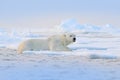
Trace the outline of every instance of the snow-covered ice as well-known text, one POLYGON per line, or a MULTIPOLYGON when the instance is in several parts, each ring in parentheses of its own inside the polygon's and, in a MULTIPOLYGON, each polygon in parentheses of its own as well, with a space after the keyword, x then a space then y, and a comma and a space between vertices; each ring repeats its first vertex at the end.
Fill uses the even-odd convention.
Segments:
POLYGON ((22 32, 13 30, 8 30, 1 28, 0 29, 0 80, 119 80, 120 78, 119 76, 120 72, 119 68, 120 66, 120 53, 119 55, 120 49, 120 28, 116 27, 113 26, 109 24, 102 26, 87 24, 80 24, 74 19, 69 19, 71 20, 66 20, 64 21, 59 25, 49 30, 48 28, 42 29, 37 30, 36 32, 31 30, 31 31, 22 32), (63 32, 71 32, 75 33, 77 37, 77 41, 74 43, 68 46, 72 49, 72 52, 62 52, 42 51, 27 51, 23 53, 25 54, 17 54, 16 50, 19 43, 24 40, 31 38, 46 38, 50 36, 50 35, 62 33, 63 32))

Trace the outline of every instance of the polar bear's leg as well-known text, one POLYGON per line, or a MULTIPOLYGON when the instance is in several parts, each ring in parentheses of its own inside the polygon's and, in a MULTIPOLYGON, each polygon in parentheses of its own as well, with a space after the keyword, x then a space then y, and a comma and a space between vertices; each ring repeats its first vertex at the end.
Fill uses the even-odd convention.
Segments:
POLYGON ((57 49, 55 50, 60 51, 71 51, 68 47, 62 46, 60 46, 55 48, 57 49))
POLYGON ((54 42, 50 42, 52 43, 49 43, 49 47, 50 51, 71 51, 69 48, 63 45, 60 45, 62 44, 58 42, 57 44, 54 44, 54 42))
POLYGON ((61 50, 66 51, 73 51, 67 47, 65 47, 61 50))
POLYGON ((67 47, 61 46, 63 47, 57 47, 59 46, 53 47, 51 45, 51 49, 49 50, 54 51, 73 51, 71 50, 67 47))

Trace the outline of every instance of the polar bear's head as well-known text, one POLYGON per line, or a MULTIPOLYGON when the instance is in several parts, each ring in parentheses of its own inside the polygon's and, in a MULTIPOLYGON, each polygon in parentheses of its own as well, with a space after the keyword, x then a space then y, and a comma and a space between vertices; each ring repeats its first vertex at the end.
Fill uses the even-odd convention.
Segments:
POLYGON ((67 45, 76 41, 76 36, 72 33, 66 33, 62 35, 63 41, 64 41, 64 45, 67 45))

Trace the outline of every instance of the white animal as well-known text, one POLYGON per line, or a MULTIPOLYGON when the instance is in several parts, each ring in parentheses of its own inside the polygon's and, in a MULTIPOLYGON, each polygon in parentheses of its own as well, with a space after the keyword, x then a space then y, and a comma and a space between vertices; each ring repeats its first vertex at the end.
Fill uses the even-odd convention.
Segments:
POLYGON ((19 46, 17 52, 19 53, 23 53, 23 51, 38 51, 43 50, 58 51, 72 51, 66 46, 69 45, 71 43, 75 42, 76 40, 76 36, 74 34, 70 33, 63 33, 65 34, 58 35, 54 35, 50 37, 47 39, 30 39, 22 42, 19 46))

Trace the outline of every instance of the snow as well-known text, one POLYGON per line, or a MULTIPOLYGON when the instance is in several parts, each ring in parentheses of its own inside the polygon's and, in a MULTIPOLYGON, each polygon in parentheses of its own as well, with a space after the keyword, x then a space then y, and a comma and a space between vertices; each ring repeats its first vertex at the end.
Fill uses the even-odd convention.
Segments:
MULTIPOLYGON (((117 73, 113 71, 115 69, 109 68, 113 70, 109 70, 108 68, 102 68, 98 67, 98 68, 91 66, 88 67, 87 65, 83 67, 82 66, 82 65, 78 67, 74 67, 77 65, 69 66, 62 66, 58 64, 53 66, 50 65, 48 66, 49 65, 45 66, 39 65, 39 67, 31 67, 27 66, 16 68, 9 69, 4 72, 1 74, 0 75, 5 75, 5 76, 1 76, 1 79, 4 80, 22 80, 20 79, 27 80, 68 80, 66 79, 73 80, 80 80, 78 79, 87 80, 116 80, 116 78, 114 77, 118 76, 117 80, 118 79, 120 78, 118 75, 120 74, 120 72, 117 72, 117 73), (6 76, 6 71, 8 73, 6 76), (114 75, 111 74, 114 73, 114 75)), ((118 70, 120 69, 118 68, 117 68, 118 70)))
POLYGON ((101 26, 89 24, 80 24, 76 21, 78 20, 72 19, 67 20, 63 21, 59 26, 58 25, 56 29, 60 30, 64 32, 77 32, 75 31, 84 32, 98 32, 112 34, 116 34, 116 36, 119 32, 120 34, 120 28, 113 26, 110 24, 108 24, 101 26))
POLYGON ((120 72, 119 68, 120 66, 120 53, 119 55, 120 49, 120 28, 112 26, 111 24, 107 24, 103 26, 94 25, 88 24, 80 24, 74 19, 70 19, 64 21, 59 25, 49 30, 49 28, 40 29, 35 31, 29 30, 21 32, 22 31, 9 30, 1 28, 0 29, 0 75, 0 80, 22 80, 20 79, 27 80, 81 80, 119 80, 120 78, 119 76, 120 72), (18 55, 14 49, 17 49, 18 46, 21 41, 32 38, 46 38, 50 36, 51 35, 63 33, 64 32, 71 32, 77 35, 77 41, 74 43, 68 46, 68 47, 72 49, 72 52, 64 52, 40 51, 25 51, 24 54, 18 55))

